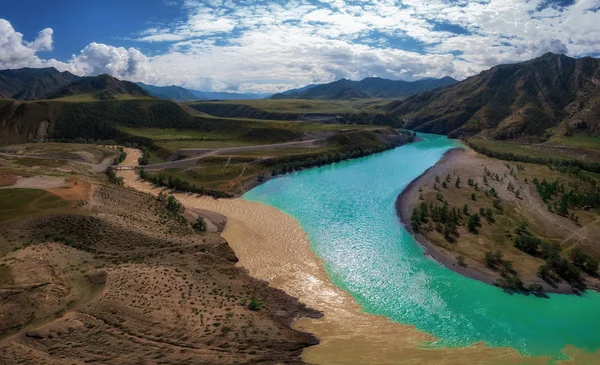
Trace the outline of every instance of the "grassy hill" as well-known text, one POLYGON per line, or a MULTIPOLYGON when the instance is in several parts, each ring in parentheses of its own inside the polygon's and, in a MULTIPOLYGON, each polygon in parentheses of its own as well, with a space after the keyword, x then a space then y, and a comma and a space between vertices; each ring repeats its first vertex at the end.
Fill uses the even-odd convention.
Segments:
POLYGON ((528 139, 532 141, 541 141, 553 134, 568 135, 575 132, 584 132, 590 135, 600 135, 600 60, 589 57, 575 59, 562 55, 549 53, 538 58, 522 63, 497 66, 449 87, 422 93, 390 104, 387 110, 403 119, 406 127, 415 130, 443 134, 455 137, 483 134, 494 139, 528 139))
POLYGON ((126 99, 132 99, 150 97, 149 93, 138 85, 132 82, 119 80, 109 75, 104 74, 93 77, 85 77, 68 84, 49 94, 44 98, 49 99, 58 99, 65 98, 76 101, 126 99))
POLYGON ((401 120, 382 109, 392 100, 386 99, 322 100, 280 99, 263 99, 261 100, 219 101, 196 101, 187 103, 188 106, 200 112, 216 116, 228 118, 247 118, 268 120, 311 121, 322 123, 380 125, 398 126, 401 120))

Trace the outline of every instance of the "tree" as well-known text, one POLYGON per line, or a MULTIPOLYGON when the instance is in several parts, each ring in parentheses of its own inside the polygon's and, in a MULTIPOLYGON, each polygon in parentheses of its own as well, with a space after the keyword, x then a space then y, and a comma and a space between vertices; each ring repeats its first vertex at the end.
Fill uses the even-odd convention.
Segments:
POLYGON ((468 206, 466 203, 463 207, 463 213, 468 216, 469 214, 468 206))
POLYGON ((170 195, 167 199, 167 207, 170 211, 174 213, 180 213, 183 207, 182 205, 174 196, 170 195))
POLYGON ((460 182, 461 184, 460 176, 458 176, 456 181, 455 186, 456 188, 460 188, 460 182))
POLYGON ((419 232, 421 221, 420 210, 416 208, 413 208, 412 214, 411 217, 411 225, 413 229, 415 232, 419 232))
POLYGON ((484 259, 486 263, 487 266, 491 268, 495 268, 502 260, 503 255, 501 251, 497 250, 495 251, 486 251, 485 254, 484 259))
POLYGON ((548 278, 550 274, 550 269, 548 265, 547 264, 544 264, 540 265, 537 271, 537 275, 542 278, 548 278))
POLYGON ((569 254, 569 255, 574 265, 582 268, 585 266, 587 259, 588 256, 581 251, 578 247, 575 247, 569 254))
POLYGON ((477 227, 481 227, 480 219, 479 215, 476 213, 469 217, 467 222, 468 230, 473 233, 478 233, 477 228, 477 227))
POLYGON ((198 217, 196 221, 192 226, 196 232, 205 232, 207 227, 206 224, 206 223, 203 217, 198 217))
POLYGON ((539 248, 541 244, 541 240, 536 237, 525 235, 520 235, 515 238, 514 246, 520 250, 531 255, 537 255, 539 248))
POLYGON ((473 192, 471 195, 471 199, 474 201, 476 201, 476 196, 473 192))
POLYGON ((528 290, 534 293, 540 294, 543 293, 543 288, 540 284, 536 283, 535 283, 528 285, 528 290))
POLYGON ((456 258, 458 265, 461 266, 465 267, 466 265, 465 260, 465 256, 461 255, 457 255, 456 258))

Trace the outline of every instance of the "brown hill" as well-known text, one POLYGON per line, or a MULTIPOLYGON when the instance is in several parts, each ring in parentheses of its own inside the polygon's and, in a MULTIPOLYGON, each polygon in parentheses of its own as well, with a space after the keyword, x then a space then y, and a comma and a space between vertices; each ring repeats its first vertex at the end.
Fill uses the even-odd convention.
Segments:
POLYGON ((600 135, 600 60, 589 57, 575 59, 562 55, 548 53, 540 57, 523 63, 500 65, 469 78, 457 84, 419 94, 402 101, 393 102, 388 107, 388 111, 402 118, 406 127, 417 131, 447 134, 454 137, 482 134, 495 139, 543 139, 553 133, 568 134, 578 129, 591 135, 600 135))
POLYGON ((90 95, 93 99, 102 100, 119 99, 117 98, 128 97, 136 98, 143 97, 150 97, 150 94, 137 84, 127 81, 122 81, 106 74, 93 77, 85 77, 64 86, 46 96, 47 99, 55 99, 79 95, 90 95))

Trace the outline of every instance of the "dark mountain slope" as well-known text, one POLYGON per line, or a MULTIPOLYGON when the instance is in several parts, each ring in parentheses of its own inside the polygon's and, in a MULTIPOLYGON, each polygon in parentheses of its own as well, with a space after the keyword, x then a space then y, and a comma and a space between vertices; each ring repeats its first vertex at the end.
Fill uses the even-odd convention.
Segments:
POLYGON ((0 70, 0 98, 9 98, 21 100, 32 100, 44 98, 48 94, 54 92, 62 87, 81 78, 68 72, 60 72, 52 67, 50 68, 26 68, 11 70, 0 70))
POLYGON ((415 95, 405 100, 392 103, 388 106, 388 111, 403 119, 406 127, 418 131, 447 134, 453 137, 482 133, 496 139, 510 139, 526 137, 535 137, 542 138, 548 134, 550 128, 557 127, 559 133, 570 133, 575 129, 585 129, 589 134, 596 135, 600 134, 600 60, 589 57, 575 59, 562 55, 549 53, 537 58, 523 63, 500 65, 448 87, 415 95))
POLYGON ((173 85, 174 86, 166 86, 162 87, 151 85, 146 84, 139 82, 137 84, 153 96, 163 99, 169 100, 180 101, 186 101, 195 100, 198 98, 188 90, 184 88, 173 85))
POLYGON ((331 83, 318 85, 312 87, 295 90, 293 90, 275 95, 271 98, 278 99, 292 98, 297 99, 312 99, 335 100, 358 98, 392 98, 405 97, 420 92, 434 89, 456 83, 454 79, 447 77, 440 79, 427 79, 410 82, 399 80, 391 80, 372 77, 357 81, 342 79, 331 83))
POLYGON ((47 99, 55 99, 79 95, 90 95, 93 99, 102 100, 107 100, 123 98, 129 98, 150 97, 149 93, 136 84, 128 81, 122 81, 106 74, 93 77, 85 77, 62 87, 54 92, 46 96, 47 99))

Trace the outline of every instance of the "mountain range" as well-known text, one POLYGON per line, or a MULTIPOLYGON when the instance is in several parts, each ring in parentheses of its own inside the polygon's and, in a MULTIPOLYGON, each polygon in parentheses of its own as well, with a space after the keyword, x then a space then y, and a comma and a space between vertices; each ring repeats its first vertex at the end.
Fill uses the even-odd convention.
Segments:
POLYGON ((80 77, 67 72, 60 72, 54 68, 24 68, 20 69, 0 71, 0 98, 9 99, 26 100, 56 99, 74 96, 86 96, 96 100, 102 100, 115 99, 123 97, 135 98, 151 96, 148 92, 132 82, 119 80, 109 75, 102 75, 86 77, 80 77))
POLYGON ((600 59, 589 57, 576 59, 563 55, 548 53, 538 58, 520 63, 500 65, 451 86, 421 93, 400 101, 393 102, 387 106, 386 110, 402 119, 405 127, 417 131, 446 134, 452 137, 459 137, 482 133, 494 139, 516 139, 524 137, 543 137, 549 133, 553 133, 552 128, 558 128, 561 132, 570 133, 576 130, 584 131, 592 135, 600 135, 600 59))
POLYGON ((400 98, 422 92, 457 83, 456 80, 450 77, 446 77, 439 79, 424 79, 411 82, 399 80, 392 80, 375 77, 371 77, 358 81, 354 81, 343 79, 331 83, 316 85, 312 85, 299 89, 291 90, 272 96, 273 99, 311 99, 334 100, 341 100, 359 98, 400 98))

